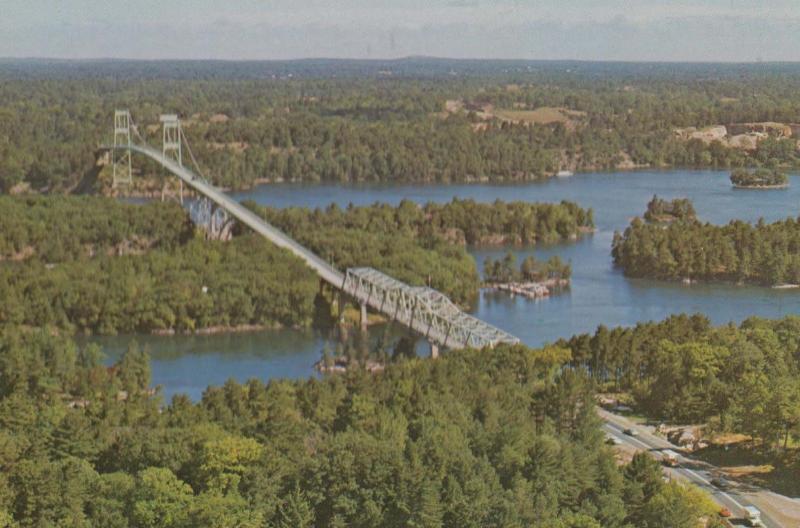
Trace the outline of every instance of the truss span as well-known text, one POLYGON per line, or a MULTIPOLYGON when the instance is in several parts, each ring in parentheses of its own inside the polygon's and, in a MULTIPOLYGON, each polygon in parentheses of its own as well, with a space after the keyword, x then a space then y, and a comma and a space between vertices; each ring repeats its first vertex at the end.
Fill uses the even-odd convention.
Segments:
POLYGON ((102 146, 100 150, 134 152, 153 159, 206 199, 211 200, 218 207, 279 247, 287 249, 302 260, 317 273, 320 278, 355 299, 420 334, 433 344, 449 349, 493 347, 501 343, 519 343, 517 338, 481 320, 462 312, 442 293, 427 287, 413 287, 372 268, 352 268, 343 273, 209 183, 202 177, 184 166, 180 162, 149 146, 126 141, 120 144, 102 146))
POLYGON ((372 268, 349 268, 346 273, 343 291, 365 304, 413 330, 445 348, 477 348, 492 347, 501 343, 514 344, 520 342, 517 338, 479 319, 469 315, 460 310, 445 295, 429 287, 413 287, 372 268))

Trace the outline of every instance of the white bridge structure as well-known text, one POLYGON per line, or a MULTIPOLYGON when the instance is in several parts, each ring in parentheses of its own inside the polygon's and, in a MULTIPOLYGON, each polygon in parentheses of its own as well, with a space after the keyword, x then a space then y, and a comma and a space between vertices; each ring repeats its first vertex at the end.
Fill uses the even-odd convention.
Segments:
POLYGON ((116 110, 114 118, 114 145, 102 145, 99 150, 111 152, 114 186, 130 185, 132 181, 132 153, 141 154, 157 162, 180 180, 180 200, 182 204, 184 184, 200 196, 190 206, 191 219, 214 236, 230 231, 234 218, 276 245, 289 251, 301 259, 318 274, 321 280, 358 302, 361 309, 361 326, 366 329, 367 311, 368 307, 424 337, 430 342, 433 356, 437 356, 439 347, 450 349, 473 348, 492 348, 500 343, 517 344, 519 339, 500 329, 462 311, 443 294, 431 288, 411 286, 372 268, 350 268, 343 273, 236 201, 212 185, 201 173, 180 125, 178 115, 170 114, 161 116, 163 144, 161 150, 151 147, 140 136, 128 110, 116 110), (184 167, 182 154, 185 146, 197 172, 184 167))

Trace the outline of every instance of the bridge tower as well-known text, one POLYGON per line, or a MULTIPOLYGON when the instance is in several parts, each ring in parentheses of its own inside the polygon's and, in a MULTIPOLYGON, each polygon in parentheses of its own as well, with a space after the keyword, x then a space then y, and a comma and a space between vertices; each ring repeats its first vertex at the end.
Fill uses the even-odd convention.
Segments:
POLYGON ((112 183, 112 187, 116 188, 119 185, 132 185, 132 164, 130 148, 131 144, 131 119, 129 110, 115 110, 114 119, 114 148, 111 152, 113 176, 112 183), (117 155, 117 148, 126 147, 121 154, 117 155))
MULTIPOLYGON (((164 158, 170 158, 182 167, 182 146, 181 142, 182 134, 179 118, 176 114, 162 114, 159 119, 162 124, 162 132, 163 140, 162 153, 164 158)), ((183 205, 183 181, 179 181, 179 201, 183 205)))

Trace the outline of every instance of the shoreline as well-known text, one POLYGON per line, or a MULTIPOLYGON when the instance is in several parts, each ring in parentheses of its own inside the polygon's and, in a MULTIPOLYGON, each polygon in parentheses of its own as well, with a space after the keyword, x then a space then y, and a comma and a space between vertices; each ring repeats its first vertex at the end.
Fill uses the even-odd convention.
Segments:
POLYGON ((686 286, 692 286, 696 285, 707 286, 717 285, 741 287, 748 287, 778 290, 787 290, 800 289, 800 284, 788 283, 773 284, 754 282, 714 279, 708 280, 704 279, 680 278, 664 278, 639 275, 628 275, 625 271, 624 267, 616 265, 615 266, 622 270, 624 276, 629 279, 659 282, 667 284, 680 284, 686 286))
POLYGON ((289 328, 294 328, 298 329, 301 327, 287 327, 283 325, 275 323, 276 324, 254 324, 232 325, 216 325, 200 328, 190 331, 179 331, 175 329, 156 329, 145 333, 149 335, 166 337, 173 336, 210 335, 231 334, 235 334, 253 332, 258 332, 268 330, 279 330, 289 328))
POLYGON ((549 279, 544 281, 510 282, 505 283, 487 282, 481 285, 481 290, 487 290, 504 292, 514 296, 519 295, 529 299, 545 299, 570 288, 571 284, 570 279, 549 279))
POLYGON ((734 189, 749 190, 760 190, 781 189, 785 189, 789 187, 789 183, 784 184, 770 185, 746 185, 732 184, 734 189))

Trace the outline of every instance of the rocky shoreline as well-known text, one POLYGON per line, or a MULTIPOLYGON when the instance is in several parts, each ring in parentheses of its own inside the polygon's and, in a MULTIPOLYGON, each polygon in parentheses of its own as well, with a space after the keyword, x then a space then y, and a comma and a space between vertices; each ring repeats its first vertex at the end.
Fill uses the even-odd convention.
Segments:
POLYGON ((495 283, 487 283, 484 287, 484 289, 506 292, 515 295, 519 295, 531 299, 540 299, 549 297, 558 292, 569 288, 570 284, 570 280, 566 279, 549 279, 541 282, 517 282, 495 283))
POLYGON ((179 331, 173 328, 154 330, 150 332, 151 335, 162 336, 187 335, 215 335, 229 333, 237 333, 256 332, 266 330, 276 330, 284 327, 279 324, 268 325, 264 324, 245 324, 243 325, 218 325, 200 328, 190 331, 179 331))
POLYGON ((768 185, 749 185, 733 184, 734 189, 748 189, 752 190, 753 189, 758 190, 781 189, 785 189, 789 187, 789 183, 784 184, 768 185))
MULTIPOLYGON (((351 362, 345 357, 337 357, 331 359, 326 362, 324 358, 318 361, 313 365, 314 369, 321 373, 328 374, 342 374, 347 372, 350 367, 351 362)), ((386 365, 378 361, 369 359, 363 365, 364 370, 370 373, 375 373, 383 371, 386 365)))

